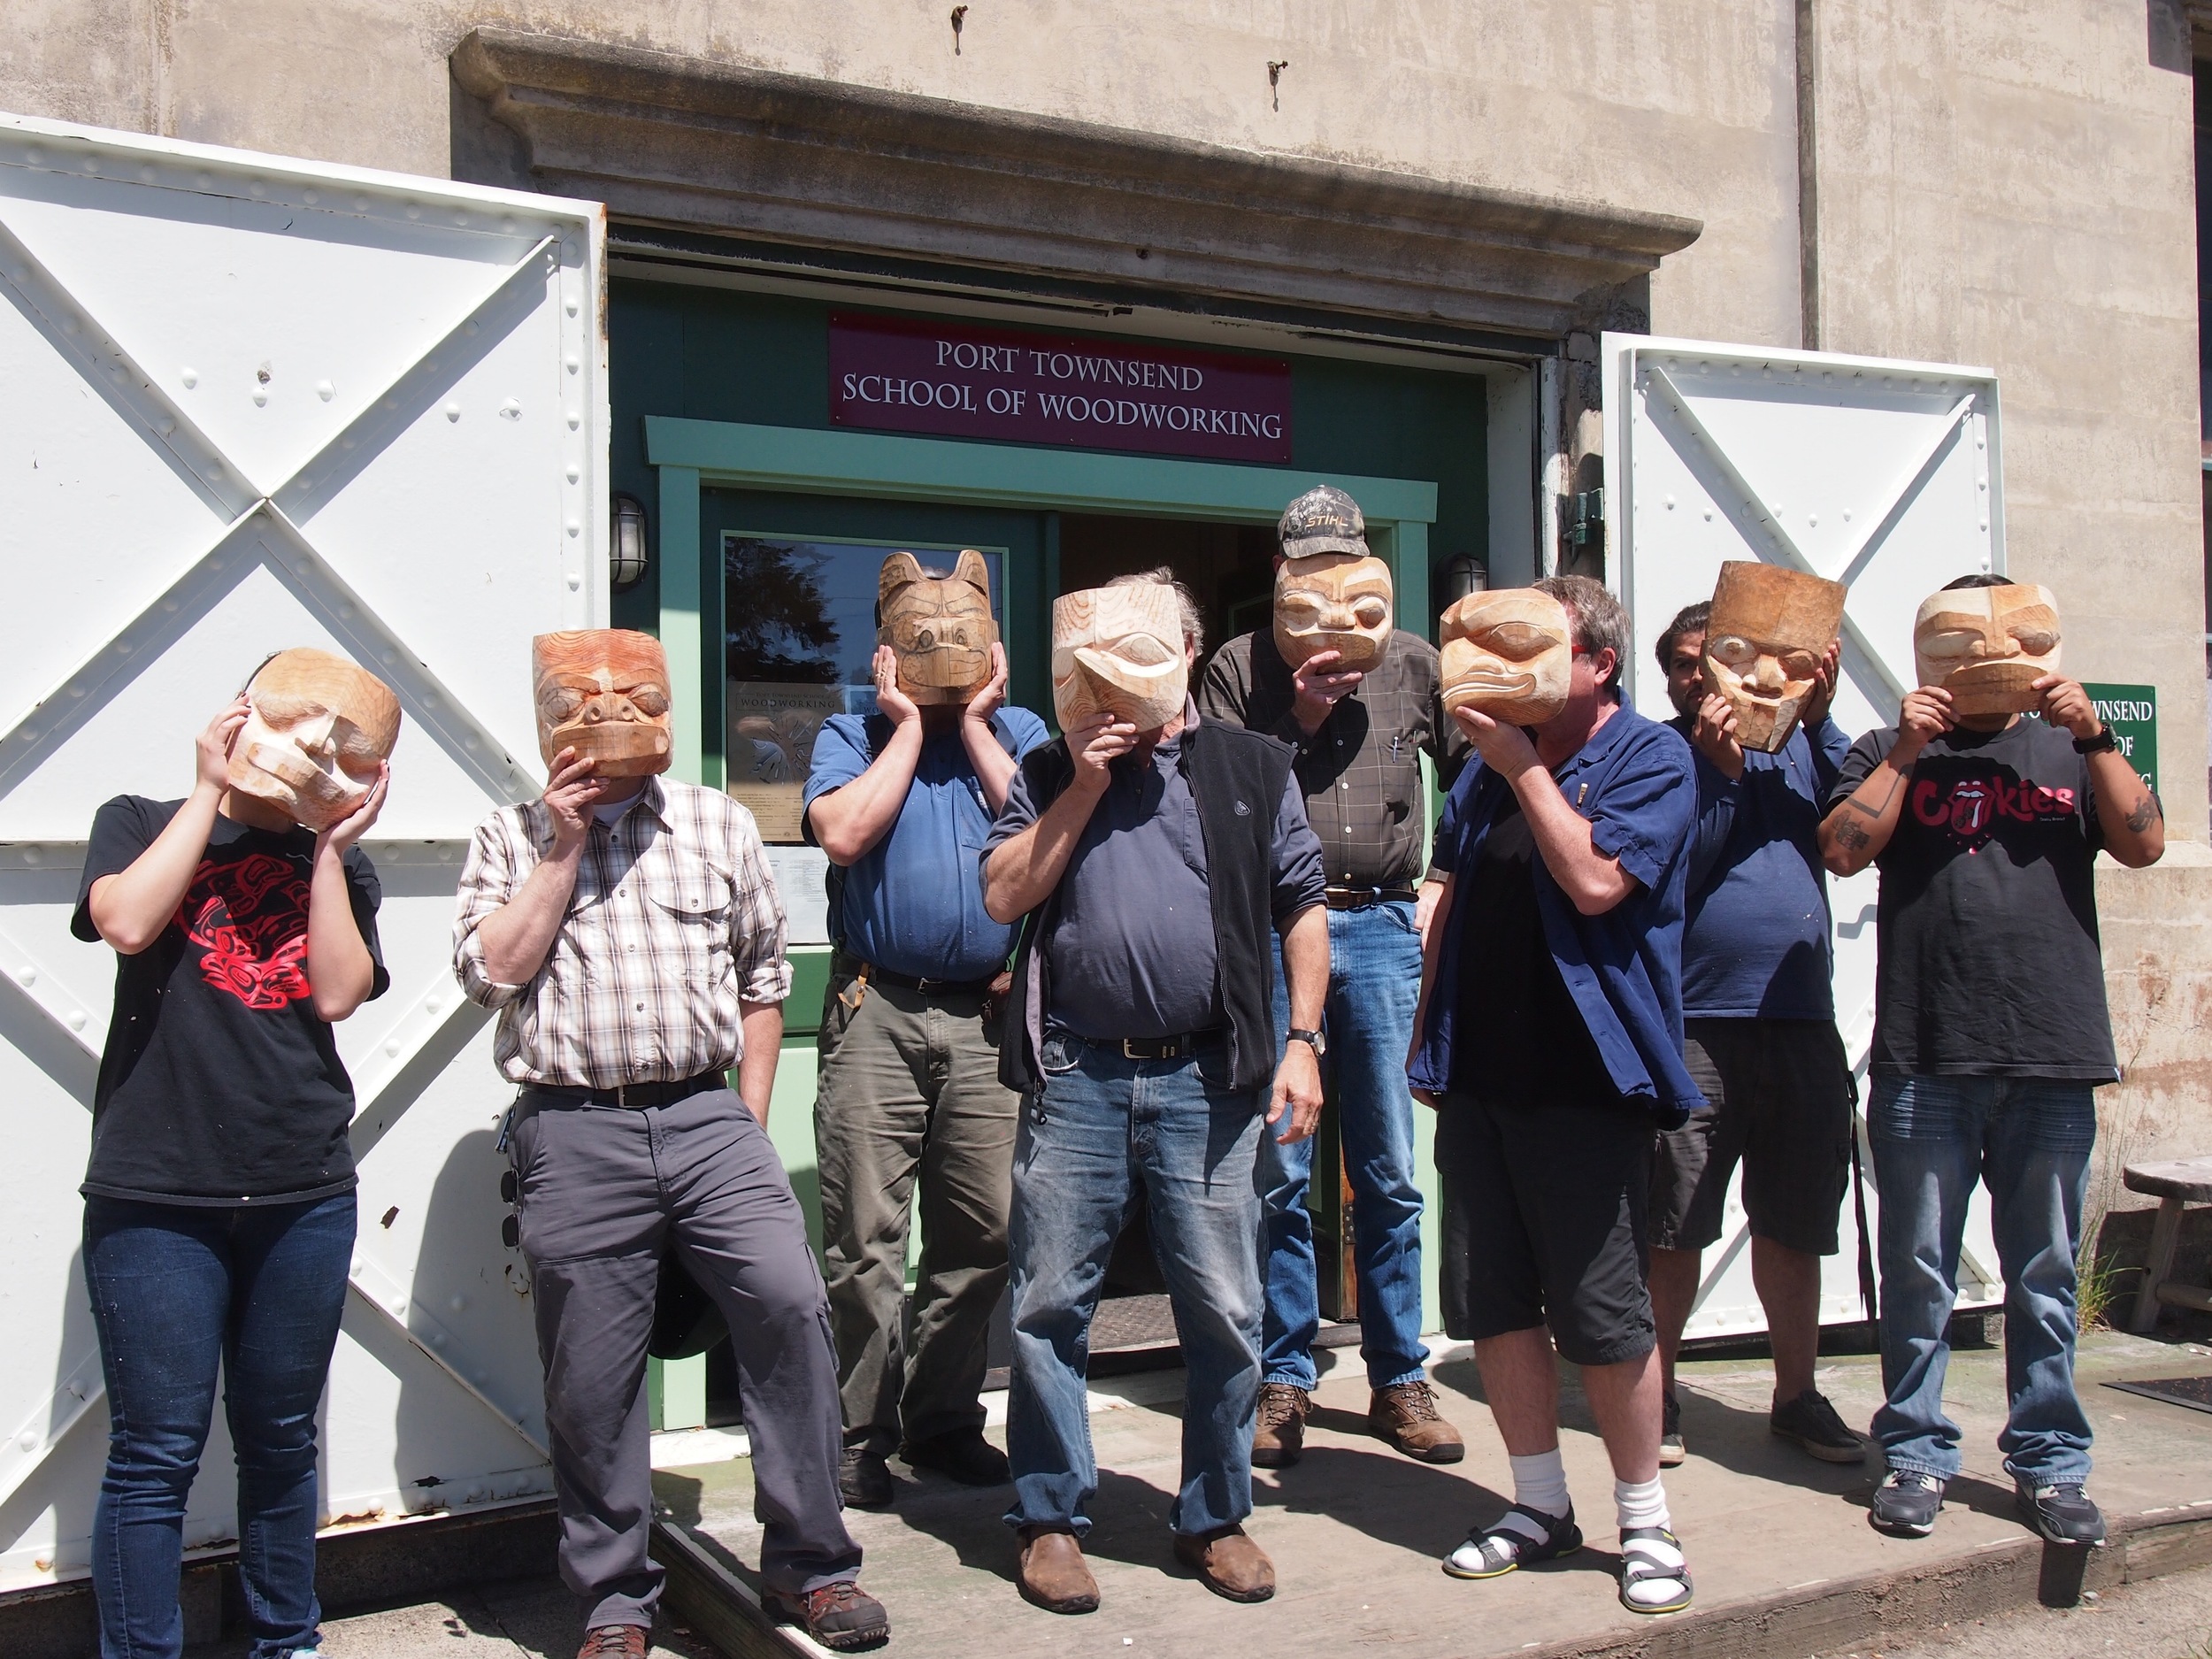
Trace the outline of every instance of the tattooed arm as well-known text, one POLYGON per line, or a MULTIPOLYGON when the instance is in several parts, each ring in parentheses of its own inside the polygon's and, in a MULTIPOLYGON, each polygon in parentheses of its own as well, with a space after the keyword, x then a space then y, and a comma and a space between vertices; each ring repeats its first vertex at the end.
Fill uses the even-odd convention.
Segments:
POLYGON ((1924 687, 1907 695, 1901 708, 1897 738, 1888 756, 1867 775, 1852 795, 1831 811, 1820 827, 1818 838, 1825 865, 1832 872, 1843 877, 1857 873, 1881 854, 1896 828, 1905 800, 1907 778, 1925 743, 1954 725, 1947 691, 1924 687))
MULTIPOLYGON (((2157 862, 2164 849, 2162 815, 2156 800, 2128 757, 2112 749, 2086 757, 2095 810, 2105 848, 2120 864, 2140 869, 2157 862)), ((2044 719, 2083 741, 2096 737, 2104 725, 2086 691, 2077 682, 2052 674, 2037 680, 2033 687, 2044 696, 2044 719)))

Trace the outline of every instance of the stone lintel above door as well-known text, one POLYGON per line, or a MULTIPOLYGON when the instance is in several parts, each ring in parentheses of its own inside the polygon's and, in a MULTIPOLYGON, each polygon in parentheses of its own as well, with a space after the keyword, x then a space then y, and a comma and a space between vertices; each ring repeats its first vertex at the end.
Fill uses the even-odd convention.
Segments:
POLYGON ((529 183, 542 190, 603 200, 614 218, 788 243, 1402 321, 1559 338, 1593 296, 1642 278, 1701 234, 1699 220, 1315 159, 1236 150, 1133 130, 908 95, 588 40, 485 27, 465 36, 450 58, 457 82, 522 140, 529 183))

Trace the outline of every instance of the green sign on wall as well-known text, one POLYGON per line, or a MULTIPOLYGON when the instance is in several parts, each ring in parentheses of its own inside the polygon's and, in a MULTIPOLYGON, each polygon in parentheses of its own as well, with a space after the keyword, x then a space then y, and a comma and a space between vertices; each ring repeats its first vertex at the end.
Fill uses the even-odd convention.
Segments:
POLYGON ((2099 716, 2112 728, 2120 749, 2154 795, 2157 790, 2157 694, 2154 686, 2084 682, 2084 687, 2093 700, 2099 716))

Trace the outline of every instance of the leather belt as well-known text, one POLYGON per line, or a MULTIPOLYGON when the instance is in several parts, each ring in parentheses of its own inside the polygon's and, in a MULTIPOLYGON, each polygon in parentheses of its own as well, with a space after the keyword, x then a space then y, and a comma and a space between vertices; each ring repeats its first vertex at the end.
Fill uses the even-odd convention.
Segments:
POLYGON ((1120 1040, 1118 1043, 1125 1058, 1140 1060, 1170 1060, 1184 1058, 1201 1051, 1218 1046, 1225 1041, 1225 1028, 1215 1027, 1202 1031, 1186 1033, 1164 1037, 1120 1040))
POLYGON ((1325 902, 1330 910, 1348 910, 1363 908, 1382 902, 1417 902, 1417 895, 1413 889, 1403 887, 1332 887, 1325 888, 1325 902))
POLYGON ((725 1070, 717 1069, 681 1080, 637 1082, 609 1088, 588 1088, 534 1083, 524 1086, 527 1091, 572 1102, 611 1102, 627 1108, 663 1107, 700 1093, 729 1087, 725 1070))
POLYGON ((854 964, 858 977, 873 985, 887 985, 916 991, 926 995, 987 995, 995 982, 996 975, 974 979, 958 980, 935 979, 900 974, 875 964, 863 962, 854 964))

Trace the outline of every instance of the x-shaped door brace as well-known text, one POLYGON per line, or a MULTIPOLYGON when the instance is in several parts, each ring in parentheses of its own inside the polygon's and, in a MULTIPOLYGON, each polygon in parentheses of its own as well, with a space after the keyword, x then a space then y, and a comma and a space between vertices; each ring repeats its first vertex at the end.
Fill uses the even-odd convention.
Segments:
MULTIPOLYGON (((354 656, 391 686, 406 710, 495 802, 529 798, 538 786, 413 651, 356 594, 295 520, 321 503, 432 403, 441 366, 474 357, 485 315, 509 303, 526 303, 522 278, 557 273, 557 237, 549 234, 496 276, 391 382, 359 403, 335 437, 286 478, 260 481, 223 451, 108 330, 68 292, 6 223, 0 219, 0 269, 24 313, 128 424, 139 432, 217 518, 220 526, 163 593, 0 734, 0 798, 12 792, 252 570, 268 569, 354 656)), ((426 992, 403 1016, 360 1090, 354 1136, 357 1155, 370 1151, 411 1102, 410 1064, 457 1025, 479 1025, 484 1014, 448 986, 426 992)), ((487 1378, 464 1367, 454 1335, 364 1251, 357 1251, 349 1286, 419 1350, 541 1455, 547 1449, 521 1414, 486 1394, 487 1378)), ((104 1391, 96 1348, 71 1362, 48 1405, 0 1445, 0 1502, 26 1483, 104 1391)), ((12 987, 69 1041, 97 1058, 88 1011, 3 930, 12 987)), ((582 423, 580 408, 564 412, 572 431, 582 423)), ((564 528, 573 538, 583 527, 572 516, 564 528)))
MULTIPOLYGON (((1655 388, 1664 396, 1665 403, 1743 505, 1768 532, 1780 563, 1809 574, 1821 575, 1797 544, 1778 514, 1771 512, 1695 411, 1692 402, 1661 365, 1641 365, 1647 378, 1646 409, 1655 408, 1649 389, 1655 388)), ((1976 394, 1970 391, 1928 432, 1887 492, 1857 531, 1839 578, 1847 586, 1855 581, 1947 443, 1975 404, 1976 394)), ((1864 635, 1847 606, 1841 627, 1856 672, 1879 683, 1895 706, 1908 692, 1864 635)), ((1732 503, 1720 491, 1708 491, 1735 518, 1732 503)), ((1749 526, 1742 526, 1747 541, 1755 541, 1749 526)))

